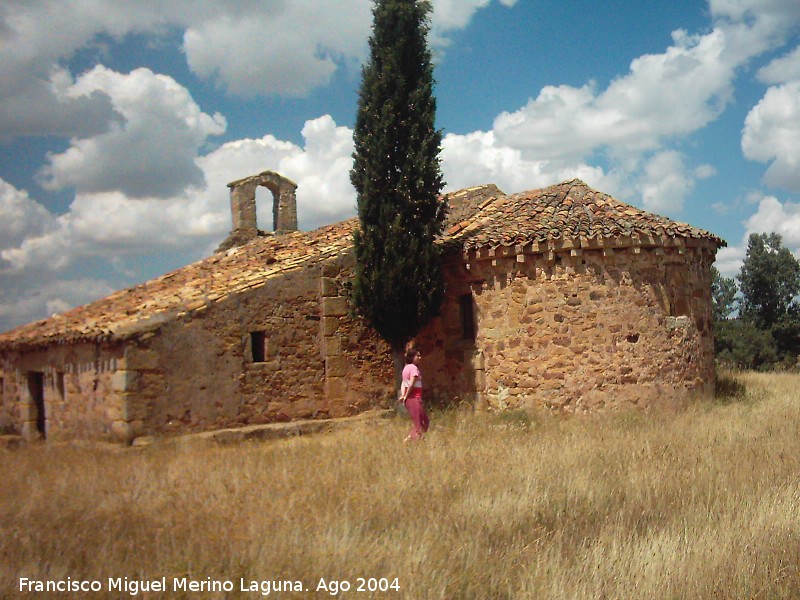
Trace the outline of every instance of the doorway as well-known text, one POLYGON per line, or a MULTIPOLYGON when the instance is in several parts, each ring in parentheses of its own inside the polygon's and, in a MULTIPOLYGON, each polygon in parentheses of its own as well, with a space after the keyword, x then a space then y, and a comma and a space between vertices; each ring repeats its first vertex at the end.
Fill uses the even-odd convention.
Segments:
POLYGON ((42 438, 46 438, 46 423, 44 393, 44 372, 28 372, 28 388, 31 401, 35 408, 36 412, 36 428, 42 438))

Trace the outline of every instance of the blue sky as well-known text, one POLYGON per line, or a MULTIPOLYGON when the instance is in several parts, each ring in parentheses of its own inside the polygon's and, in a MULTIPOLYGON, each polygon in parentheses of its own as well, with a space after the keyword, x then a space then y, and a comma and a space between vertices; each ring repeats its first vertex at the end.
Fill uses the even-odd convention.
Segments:
MULTIPOLYGON (((360 66, 366 57, 371 18, 369 0, 222 0, 216 1, 4 0, 0 12, 0 331, 63 311, 208 256, 231 228, 227 182, 270 168, 297 181, 300 227, 306 230, 355 215, 355 196, 348 177, 360 66)), ((796 0, 434 0, 430 40, 435 52, 439 127, 444 130, 442 165, 448 191, 492 181, 508 193, 533 189, 575 177, 636 206, 713 231, 730 243, 718 256, 717 267, 729 277, 738 272, 749 232, 776 231, 800 257, 800 2, 796 0)), ((271 230, 271 200, 260 194, 259 226, 271 230)))

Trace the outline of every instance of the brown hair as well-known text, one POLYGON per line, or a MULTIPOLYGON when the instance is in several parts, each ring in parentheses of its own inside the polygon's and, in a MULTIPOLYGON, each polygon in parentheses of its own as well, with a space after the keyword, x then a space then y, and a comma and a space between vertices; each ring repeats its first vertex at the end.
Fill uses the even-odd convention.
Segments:
POLYGON ((407 351, 405 355, 405 360, 406 364, 411 364, 416 356, 421 353, 418 349, 414 348, 412 348, 407 351))

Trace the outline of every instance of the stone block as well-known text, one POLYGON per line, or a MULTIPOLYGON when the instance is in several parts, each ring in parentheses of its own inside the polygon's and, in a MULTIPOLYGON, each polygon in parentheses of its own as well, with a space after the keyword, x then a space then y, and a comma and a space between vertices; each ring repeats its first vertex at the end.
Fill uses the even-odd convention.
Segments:
POLYGON ((343 377, 346 375, 347 367, 347 361, 345 357, 341 356, 328 356, 325 360, 325 368, 326 378, 335 377, 343 377))
POLYGON ((109 421, 113 421, 118 420, 129 421, 132 417, 129 410, 129 404, 126 396, 111 396, 106 407, 106 415, 109 421))
POLYGON ((113 372, 111 379, 112 391, 119 392, 133 391, 137 389, 139 378, 139 374, 137 371, 127 370, 113 372))
POLYGON ((342 354, 342 346, 341 339, 337 336, 327 336, 323 338, 324 342, 324 350, 325 356, 337 356, 342 354))
POLYGON ((338 296, 340 297, 326 297, 322 299, 322 313, 324 317, 341 317, 347 315, 347 301, 345 297, 338 296))
POLYGON ((340 325, 340 321, 339 317, 325 316, 322 320, 322 328, 324 336, 331 336, 335 334, 338 330, 340 325))
POLYGON ((132 429, 130 425, 127 421, 118 420, 111 423, 111 437, 116 441, 124 443, 130 443, 134 437, 132 429))
POLYGON ((320 292, 323 297, 333 297, 338 295, 338 287, 337 283, 335 279, 331 277, 321 277, 320 282, 320 292))
POLYGON ((327 400, 331 402, 344 399, 347 395, 348 389, 347 380, 343 377, 327 377, 325 383, 325 393, 327 400))

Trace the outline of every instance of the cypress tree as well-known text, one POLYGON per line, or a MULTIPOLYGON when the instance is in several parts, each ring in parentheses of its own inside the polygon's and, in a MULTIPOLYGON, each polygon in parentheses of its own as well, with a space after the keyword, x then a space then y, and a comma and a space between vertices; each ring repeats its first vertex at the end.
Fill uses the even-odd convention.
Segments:
POLYGON ((438 198, 443 185, 439 157, 442 133, 435 128, 436 101, 433 95, 434 80, 431 53, 427 44, 430 2, 421 0, 377 0, 373 10, 373 32, 369 41, 370 57, 363 70, 354 135, 355 148, 351 180, 357 192, 360 229, 354 236, 356 262, 353 297, 357 310, 393 348, 396 367, 406 344, 437 311, 442 300, 441 251, 435 240, 442 231, 446 208, 438 198))

